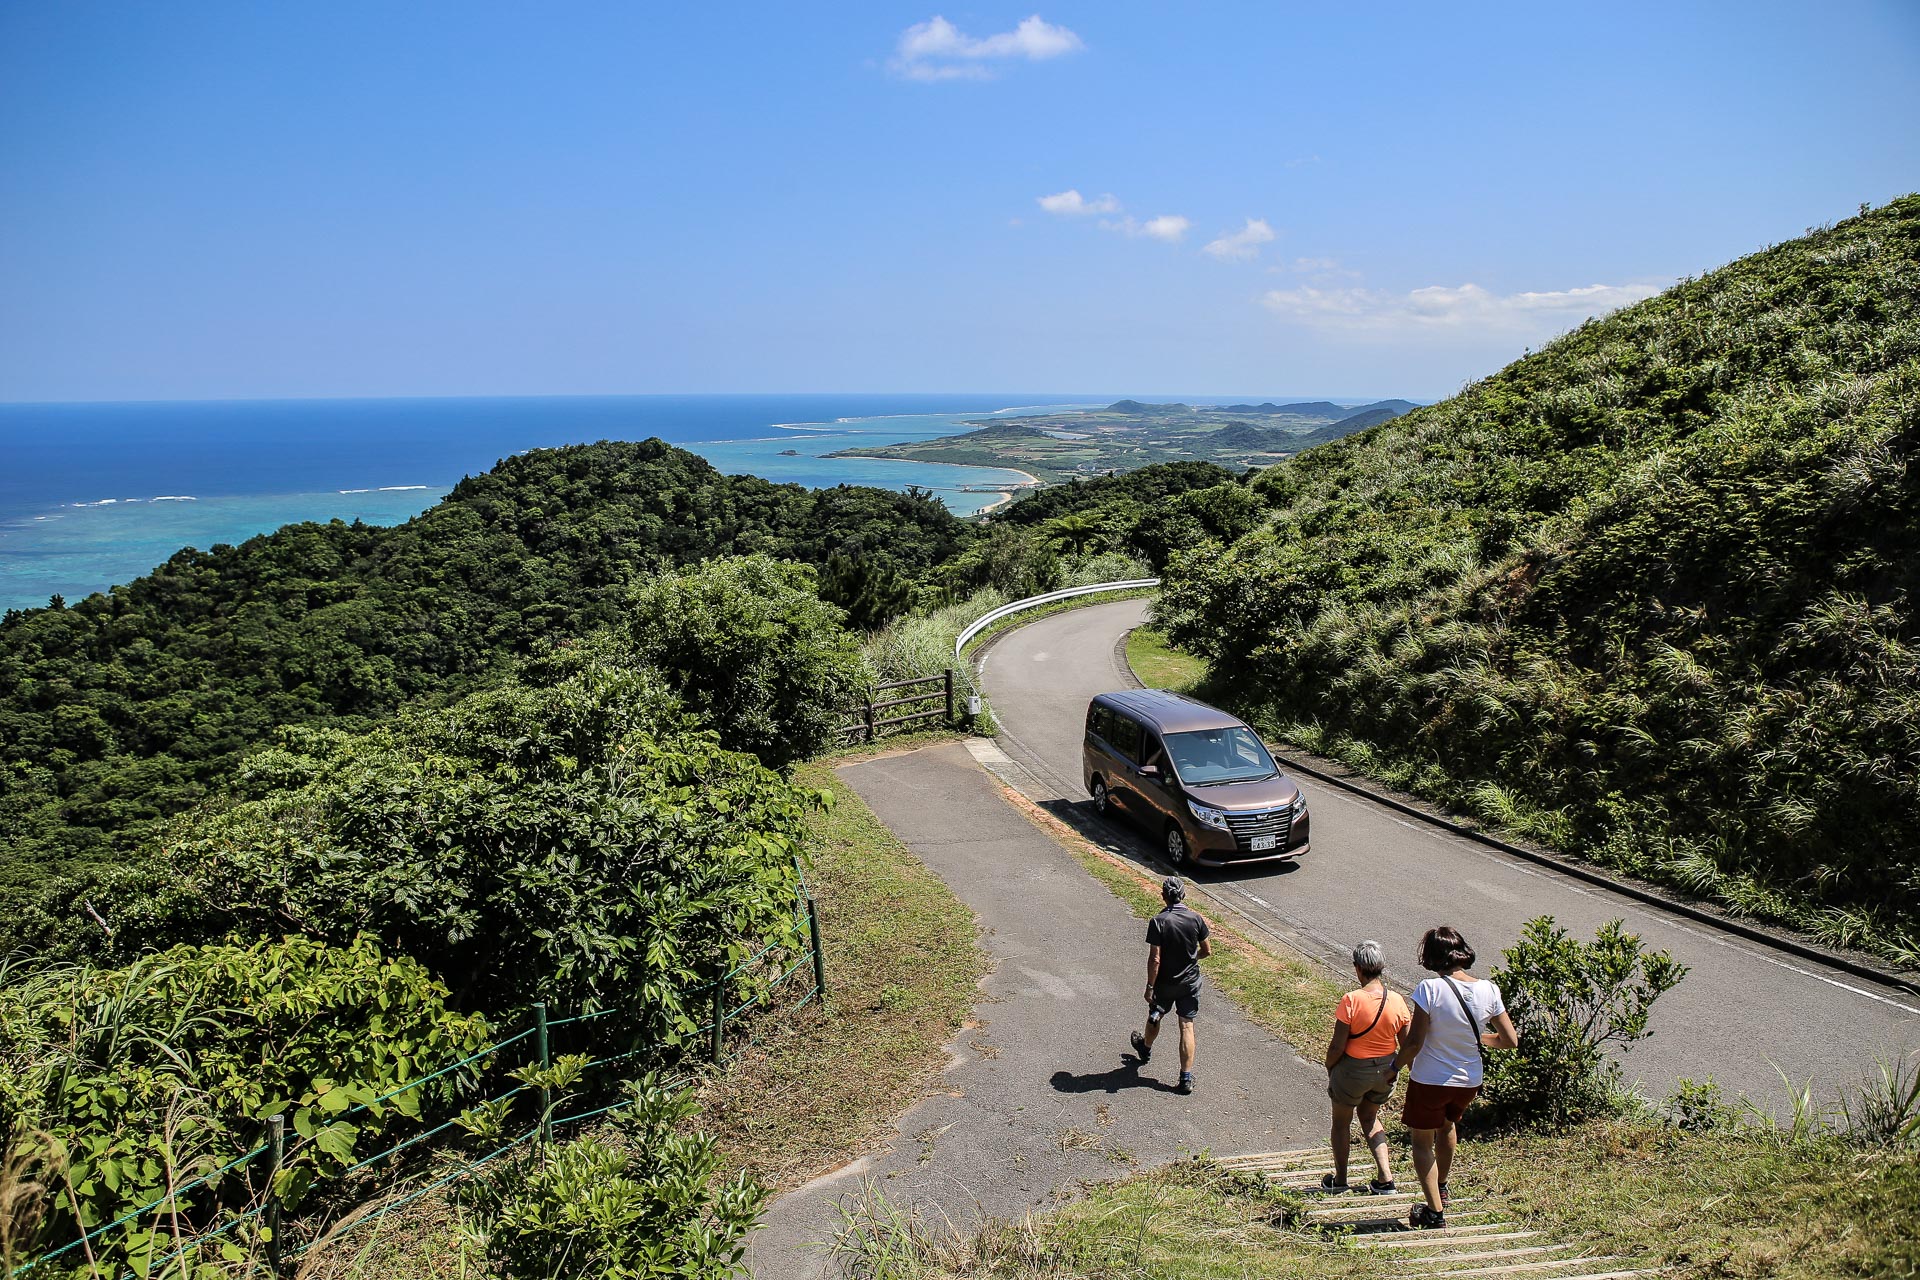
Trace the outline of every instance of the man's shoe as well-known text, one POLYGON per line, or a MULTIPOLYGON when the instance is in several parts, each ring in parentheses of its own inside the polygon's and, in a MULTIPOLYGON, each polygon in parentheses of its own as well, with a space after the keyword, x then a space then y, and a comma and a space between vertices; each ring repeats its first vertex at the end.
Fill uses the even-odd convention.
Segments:
POLYGON ((1409 1223, 1411 1228, 1418 1230, 1445 1228, 1446 1222, 1444 1214, 1433 1210, 1423 1203, 1416 1203, 1410 1212, 1409 1223))
POLYGON ((1194 1075, 1190 1072, 1183 1071, 1180 1075, 1177 1092, 1182 1095, 1192 1095, 1195 1089, 1194 1075))
POLYGON ((1151 1049, 1145 1040, 1143 1034, 1135 1030, 1131 1035, 1131 1046, 1138 1057, 1140 1064, 1145 1065, 1150 1059, 1151 1049))

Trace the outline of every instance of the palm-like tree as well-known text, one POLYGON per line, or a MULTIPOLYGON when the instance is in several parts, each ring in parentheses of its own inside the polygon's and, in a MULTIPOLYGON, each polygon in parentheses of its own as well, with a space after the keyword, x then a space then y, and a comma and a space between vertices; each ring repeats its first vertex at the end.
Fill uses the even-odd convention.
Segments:
POLYGON ((1049 535, 1055 544, 1065 548, 1075 555, 1082 554, 1092 545, 1104 539, 1107 530, 1101 521, 1085 513, 1071 513, 1052 519, 1046 526, 1049 535))

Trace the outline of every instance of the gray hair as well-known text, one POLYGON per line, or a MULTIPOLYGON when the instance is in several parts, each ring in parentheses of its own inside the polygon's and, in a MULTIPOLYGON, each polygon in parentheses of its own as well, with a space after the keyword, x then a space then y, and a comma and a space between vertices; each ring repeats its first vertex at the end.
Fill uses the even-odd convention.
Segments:
POLYGON ((1169 876, 1162 881, 1161 892, 1163 900, 1169 906, 1182 902, 1186 895, 1186 888, 1182 879, 1177 876, 1169 876))
POLYGON ((1376 977, 1383 973, 1385 968, 1385 960, 1383 951, 1379 943, 1373 940, 1366 940, 1355 945, 1352 950, 1352 961, 1356 971, 1369 978, 1376 977))

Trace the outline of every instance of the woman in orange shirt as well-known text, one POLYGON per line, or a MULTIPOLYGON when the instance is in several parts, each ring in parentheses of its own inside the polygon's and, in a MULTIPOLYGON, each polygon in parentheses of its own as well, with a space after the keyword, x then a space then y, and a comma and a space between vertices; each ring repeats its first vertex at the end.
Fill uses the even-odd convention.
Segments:
POLYGON ((1357 1112, 1378 1173, 1368 1186, 1373 1194, 1385 1194, 1395 1190, 1384 1129, 1377 1115, 1394 1088, 1394 1060, 1413 1018, 1403 998, 1388 989, 1384 980, 1384 955, 1378 943, 1369 939, 1353 947, 1352 961, 1360 987, 1344 995, 1337 1006, 1334 1030, 1325 1057, 1332 1110, 1331 1144, 1335 1171, 1322 1177, 1322 1186, 1333 1193, 1348 1190, 1347 1175, 1352 1120, 1357 1112))

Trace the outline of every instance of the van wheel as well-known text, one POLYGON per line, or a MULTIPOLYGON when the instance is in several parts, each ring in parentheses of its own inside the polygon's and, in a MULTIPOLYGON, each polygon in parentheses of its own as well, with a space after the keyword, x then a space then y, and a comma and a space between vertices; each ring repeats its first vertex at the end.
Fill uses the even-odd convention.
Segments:
POLYGON ((1092 802, 1096 813, 1103 817, 1111 816, 1113 807, 1107 785, 1104 779, 1095 779, 1091 792, 1092 802))
POLYGON ((1188 853, 1187 842, 1181 828, 1176 824, 1169 823, 1166 834, 1166 851, 1169 861, 1177 868, 1188 864, 1188 853))

